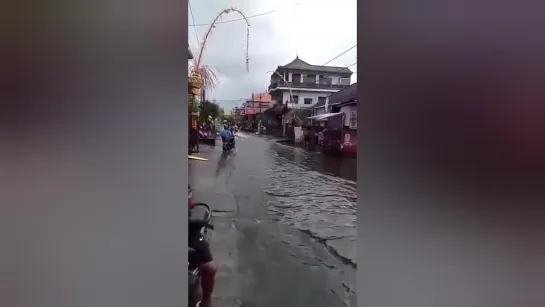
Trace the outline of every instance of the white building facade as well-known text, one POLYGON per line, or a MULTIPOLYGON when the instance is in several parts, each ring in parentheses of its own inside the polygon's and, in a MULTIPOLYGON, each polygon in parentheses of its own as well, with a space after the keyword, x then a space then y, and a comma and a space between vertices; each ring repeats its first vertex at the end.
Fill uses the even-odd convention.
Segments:
POLYGON ((271 83, 269 87, 269 91, 273 104, 285 104, 291 109, 303 109, 310 108, 317 104, 325 104, 329 95, 349 86, 352 73, 347 67, 319 66, 309 64, 301 60, 297 57, 293 62, 283 66, 279 66, 271 76, 271 83))

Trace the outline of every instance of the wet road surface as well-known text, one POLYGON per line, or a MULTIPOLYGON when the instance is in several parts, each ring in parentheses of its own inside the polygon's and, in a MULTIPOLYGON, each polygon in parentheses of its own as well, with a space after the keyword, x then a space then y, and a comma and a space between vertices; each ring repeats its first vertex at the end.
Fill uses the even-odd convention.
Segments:
POLYGON ((213 222, 216 229, 209 234, 209 240, 216 260, 220 266, 214 295, 217 307, 244 306, 274 307, 281 306, 356 306, 355 290, 356 254, 356 203, 355 160, 340 161, 314 153, 308 153, 301 149, 279 144, 257 136, 240 133, 237 137, 236 150, 226 155, 221 153, 221 146, 211 147, 201 145, 199 156, 206 158, 210 161, 190 161, 189 179, 194 191, 195 200, 208 203, 214 210, 213 222))

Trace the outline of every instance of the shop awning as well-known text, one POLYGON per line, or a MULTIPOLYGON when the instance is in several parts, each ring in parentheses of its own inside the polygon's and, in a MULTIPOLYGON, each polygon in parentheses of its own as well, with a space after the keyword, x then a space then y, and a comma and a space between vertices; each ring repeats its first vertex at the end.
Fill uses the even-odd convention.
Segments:
POLYGON ((287 112, 288 109, 286 105, 276 105, 272 107, 268 109, 267 109, 263 112, 265 115, 276 116, 280 116, 287 112))
POLYGON ((324 121, 333 116, 340 115, 344 114, 342 113, 327 113, 325 114, 321 114, 309 117, 306 117, 309 119, 319 121, 324 121))

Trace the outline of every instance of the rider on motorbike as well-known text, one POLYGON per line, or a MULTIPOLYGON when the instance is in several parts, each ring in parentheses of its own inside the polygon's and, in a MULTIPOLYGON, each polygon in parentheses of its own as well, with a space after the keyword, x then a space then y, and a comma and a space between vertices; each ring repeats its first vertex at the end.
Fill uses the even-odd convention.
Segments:
POLYGON ((232 143, 234 149, 235 145, 235 142, 233 133, 230 130, 228 125, 224 125, 224 129, 220 132, 220 135, 222 139, 223 143, 230 142, 232 143))
MULTIPOLYGON (((204 238, 201 240, 197 237, 190 234, 189 241, 190 239, 189 246, 195 250, 195 253, 191 254, 189 261, 191 263, 198 267, 201 273, 201 277, 202 299, 200 303, 201 307, 212 307, 212 294, 214 287, 216 274, 218 266, 213 260, 212 254, 208 243, 204 238)), ((188 186, 189 192, 189 206, 190 212, 193 205, 192 194, 192 190, 190 186, 188 186)))

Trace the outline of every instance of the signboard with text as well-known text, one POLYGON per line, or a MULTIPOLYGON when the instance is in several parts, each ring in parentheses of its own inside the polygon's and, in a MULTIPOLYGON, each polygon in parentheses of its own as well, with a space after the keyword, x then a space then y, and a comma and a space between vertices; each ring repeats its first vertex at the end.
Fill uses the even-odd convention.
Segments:
POLYGON ((351 111, 350 109, 349 124, 350 129, 357 129, 357 110, 353 109, 351 111))
POLYGON ((245 110, 245 115, 255 115, 257 112, 256 108, 254 108, 246 107, 245 110))

